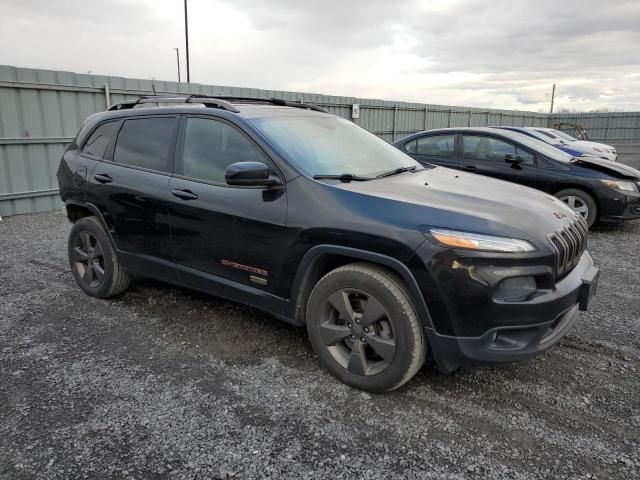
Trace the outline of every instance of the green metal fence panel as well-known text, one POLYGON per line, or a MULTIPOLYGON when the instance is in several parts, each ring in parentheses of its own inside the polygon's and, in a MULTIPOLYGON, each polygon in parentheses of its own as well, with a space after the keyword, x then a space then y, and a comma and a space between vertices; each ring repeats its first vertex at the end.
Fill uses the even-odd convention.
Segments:
POLYGON ((611 143, 640 143, 640 113, 548 114, 520 111, 449 106, 339 96, 214 85, 191 84, 119 77, 81 74, 70 72, 31 69, 0 65, 0 216, 51 210, 62 207, 57 191, 56 170, 66 144, 71 141, 86 118, 93 113, 104 110, 110 105, 142 95, 192 93, 280 98, 318 104, 334 114, 351 120, 387 141, 392 142, 412 133, 437 128, 496 125, 525 126, 549 126, 562 121, 581 124, 588 129, 591 139, 611 143), (360 117, 352 120, 352 108, 354 104, 360 104, 360 117))

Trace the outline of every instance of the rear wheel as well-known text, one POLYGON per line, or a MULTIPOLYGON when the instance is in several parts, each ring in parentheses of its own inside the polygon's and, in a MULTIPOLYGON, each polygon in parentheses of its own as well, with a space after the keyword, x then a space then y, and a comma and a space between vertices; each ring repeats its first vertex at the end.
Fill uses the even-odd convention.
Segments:
POLYGON ((102 226, 96 217, 83 217, 74 224, 70 233, 68 243, 68 252, 71 269, 76 282, 88 295, 99 298, 106 298, 120 294, 129 287, 131 280, 130 274, 122 268, 102 226))
POLYGON ((581 215, 589 226, 591 228, 596 221, 598 216, 597 205, 595 201, 591 195, 584 191, 579 189, 565 189, 555 194, 555 196, 566 204, 575 212, 581 215))
POLYGON ((307 326, 312 346, 322 361, 333 374, 346 384, 365 390, 376 392, 390 391, 399 387, 413 377, 424 363, 427 348, 422 328, 406 291, 400 282, 386 271, 367 264, 350 264, 329 272, 316 285, 310 295, 307 308, 307 326))

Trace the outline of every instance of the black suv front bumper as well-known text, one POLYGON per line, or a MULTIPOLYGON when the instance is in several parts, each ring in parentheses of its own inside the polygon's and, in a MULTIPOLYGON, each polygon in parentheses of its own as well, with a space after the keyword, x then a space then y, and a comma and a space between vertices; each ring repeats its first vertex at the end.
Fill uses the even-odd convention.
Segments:
POLYGON ((555 284, 554 288, 527 301, 519 302, 499 302, 500 317, 492 328, 477 336, 458 336, 441 334, 431 329, 426 329, 431 346, 434 358, 442 371, 451 371, 464 364, 491 362, 506 362, 526 359, 541 353, 559 341, 575 324, 580 310, 586 310, 597 288, 599 270, 594 265, 591 256, 585 251, 574 269, 555 284), (512 319, 506 323, 505 318, 512 319))

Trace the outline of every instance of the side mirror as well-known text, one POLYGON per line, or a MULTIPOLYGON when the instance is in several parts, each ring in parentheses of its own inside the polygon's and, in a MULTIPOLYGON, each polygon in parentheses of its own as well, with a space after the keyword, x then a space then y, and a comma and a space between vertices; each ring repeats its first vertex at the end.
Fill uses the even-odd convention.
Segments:
POLYGON ((524 161, 523 160, 519 155, 508 153, 510 154, 506 154, 504 159, 506 163, 510 163, 512 168, 520 168, 520 164, 524 161))
POLYGON ((228 185, 245 186, 272 186, 281 185, 282 183, 278 177, 270 175, 270 170, 268 166, 260 162, 237 162, 228 166, 225 172, 225 180, 228 185))

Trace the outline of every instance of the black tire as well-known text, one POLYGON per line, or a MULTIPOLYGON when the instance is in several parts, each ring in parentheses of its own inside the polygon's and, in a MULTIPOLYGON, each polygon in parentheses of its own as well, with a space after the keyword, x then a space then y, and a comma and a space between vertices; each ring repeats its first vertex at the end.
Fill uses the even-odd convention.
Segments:
POLYGON ((555 195, 555 197, 561 200, 565 203, 577 213, 581 214, 590 228, 595 224, 598 218, 598 209, 597 204, 593 197, 588 193, 579 189, 570 188, 559 191, 555 195), (572 206, 571 201, 573 199, 580 203, 580 207, 586 207, 588 210, 586 214, 581 211, 577 210, 572 206))
POLYGON ((371 392, 384 392, 396 389, 411 379, 424 364, 427 348, 424 332, 406 289, 394 275, 379 267, 363 263, 354 263, 337 268, 320 279, 311 292, 307 305, 307 328, 312 346, 322 362, 335 376, 348 385, 371 392))
POLYGON ((83 217, 76 222, 72 228, 68 239, 68 253, 71 270, 78 285, 90 296, 100 298, 109 298, 124 292, 129 286, 131 282, 131 276, 121 265, 102 226, 96 217, 83 217))

